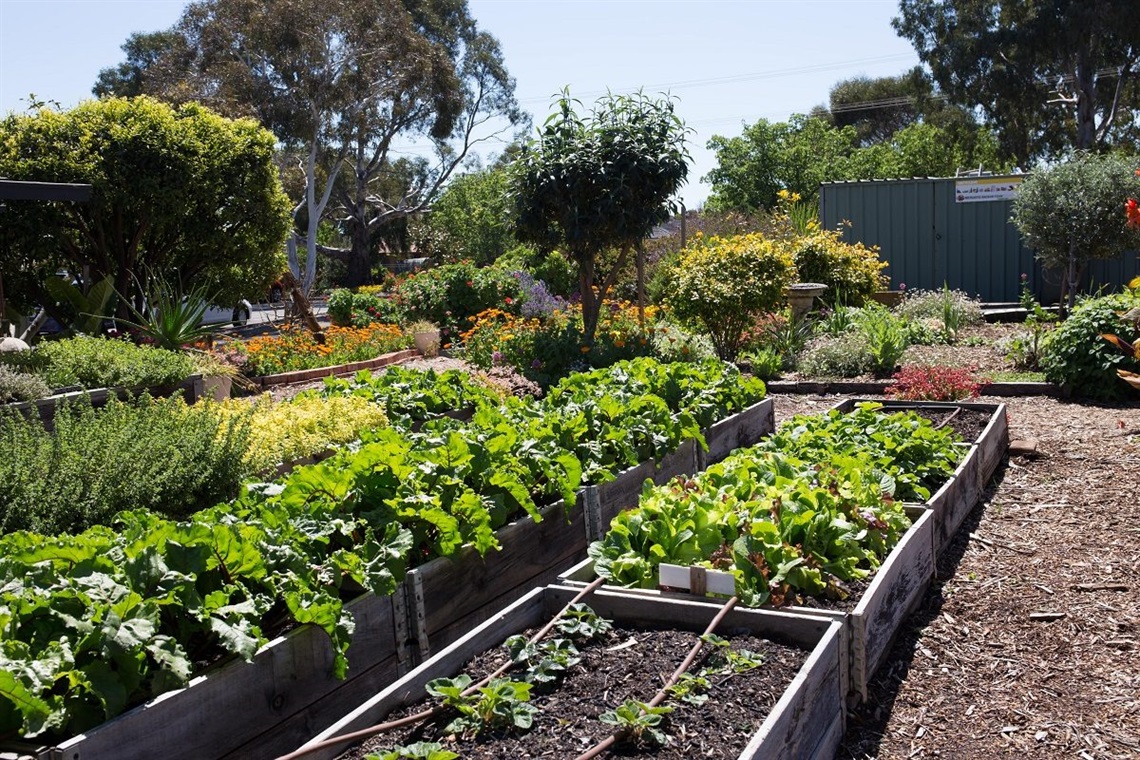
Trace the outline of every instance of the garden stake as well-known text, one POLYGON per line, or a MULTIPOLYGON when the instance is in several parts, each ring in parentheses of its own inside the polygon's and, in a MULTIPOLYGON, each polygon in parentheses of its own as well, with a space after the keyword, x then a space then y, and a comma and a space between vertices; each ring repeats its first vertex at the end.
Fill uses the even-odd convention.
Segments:
MULTIPOLYGON (((714 632, 722 620, 733 608, 738 603, 738 598, 734 596, 727 601, 712 620, 685 659, 648 704, 649 708, 658 707, 668 696, 668 689, 677 683, 681 677, 692 665, 704 644, 704 637, 714 632)), ((591 760, 607 750, 623 737, 624 731, 617 731, 601 741, 584 753, 578 756, 575 760, 591 760)))
MULTIPOLYGON (((352 741, 366 738, 432 718, 446 711, 446 707, 441 704, 431 708, 403 718, 379 724, 353 732, 324 740, 316 744, 298 749, 288 754, 278 757, 277 760, 294 760, 319 750, 352 741)), ((583 589, 527 642, 532 645, 544 638, 572 605, 579 602, 603 585, 606 579, 600 576, 583 589)), ((513 664, 509 661, 492 673, 462 692, 462 696, 469 696, 509 670, 513 664)))

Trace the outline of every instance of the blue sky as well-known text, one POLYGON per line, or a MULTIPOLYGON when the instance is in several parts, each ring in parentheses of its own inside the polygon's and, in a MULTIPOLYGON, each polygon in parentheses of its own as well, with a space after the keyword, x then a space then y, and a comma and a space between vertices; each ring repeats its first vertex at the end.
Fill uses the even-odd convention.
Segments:
MULTIPOLYGON (((919 62, 911 46, 894 33, 889 21, 897 12, 896 0, 468 0, 478 24, 501 40, 508 68, 517 80, 517 96, 539 124, 549 112, 552 97, 566 86, 587 105, 607 90, 625 92, 643 88, 650 93, 668 92, 678 98, 677 111, 694 132, 689 148, 694 160, 682 198, 691 209, 703 201, 709 188, 698 180, 716 164, 705 144, 712 135, 739 135, 743 124, 762 118, 779 121, 826 101, 829 88, 839 80, 859 75, 878 76, 899 74, 919 62)), ((69 107, 88 97, 99 70, 124 59, 120 47, 131 32, 164 29, 176 22, 186 4, 181 0, 0 0, 0 113, 25 109, 28 93, 69 107)))

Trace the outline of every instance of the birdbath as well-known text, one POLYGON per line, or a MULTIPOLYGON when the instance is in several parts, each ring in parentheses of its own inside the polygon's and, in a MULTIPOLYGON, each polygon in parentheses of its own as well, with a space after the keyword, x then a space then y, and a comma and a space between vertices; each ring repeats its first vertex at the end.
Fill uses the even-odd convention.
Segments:
POLYGON ((796 283, 788 286, 786 293, 791 310, 793 321, 798 321, 811 311, 813 303, 816 297, 822 295, 828 286, 820 283, 796 283))

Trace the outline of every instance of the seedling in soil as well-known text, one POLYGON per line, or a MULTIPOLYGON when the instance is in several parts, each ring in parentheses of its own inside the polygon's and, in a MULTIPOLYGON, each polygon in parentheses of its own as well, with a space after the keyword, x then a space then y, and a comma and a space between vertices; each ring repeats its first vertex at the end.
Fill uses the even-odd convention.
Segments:
POLYGON ((602 713, 599 717, 600 721, 618 728, 618 732, 626 741, 639 742, 644 741, 661 747, 668 742, 668 736, 661 728, 665 721, 667 715, 673 711, 673 707, 663 706, 652 707, 645 703, 634 700, 628 700, 613 711, 602 713))
POLYGON ((712 633, 702 636, 702 640, 715 650, 710 655, 710 661, 720 661, 711 672, 741 673, 760 666, 763 662, 762 656, 747 650, 733 650, 729 641, 712 633))
POLYGON ((504 679, 495 679, 469 696, 463 693, 472 683, 470 676, 460 675, 453 679, 434 679, 425 686, 428 694, 442 700, 443 704, 454 709, 461 714, 445 727, 448 732, 479 735, 497 729, 508 729, 530 730, 538 710, 529 704, 531 684, 504 679))
POLYGON ((681 702, 696 706, 701 706, 707 701, 708 695, 704 693, 712 686, 706 677, 707 671, 702 670, 700 675, 695 675, 691 673, 682 673, 677 683, 669 687, 668 691, 671 696, 681 702))
POLYGON ((578 641, 586 641, 598 638, 609 632, 612 627, 611 622, 599 616, 587 605, 576 603, 569 606, 564 615, 558 621, 557 628, 560 633, 578 641))
POLYGON ((526 666, 526 671, 523 677, 526 681, 537 686, 550 684, 561 678, 568 669, 580 662, 579 653, 573 642, 568 639, 545 640, 537 644, 530 643, 525 636, 516 635, 509 638, 505 642, 512 664, 518 667, 526 666))
POLYGON ((366 756, 366 760, 455 760, 461 756, 453 751, 443 749, 442 744, 431 742, 418 742, 411 745, 397 747, 381 754, 373 754, 366 756))

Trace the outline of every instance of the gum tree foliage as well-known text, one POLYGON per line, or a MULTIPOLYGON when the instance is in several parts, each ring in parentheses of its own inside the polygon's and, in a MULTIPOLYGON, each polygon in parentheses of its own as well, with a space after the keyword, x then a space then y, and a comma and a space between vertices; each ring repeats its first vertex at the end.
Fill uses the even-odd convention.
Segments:
POLYGON ((90 203, 10 203, 3 212, 5 232, 0 257, 8 296, 19 308, 52 301, 43 287, 47 277, 62 268, 89 285, 110 276, 118 293, 131 294, 150 272, 171 281, 200 284, 224 303, 249 295, 268 283, 283 267, 282 244, 288 231, 288 200, 282 190, 274 163, 275 137, 251 120, 228 120, 195 103, 175 108, 149 98, 90 100, 66 112, 43 108, 31 114, 12 114, 0 122, 0 176, 20 180, 90 183, 93 187, 90 203))
POLYGON ((547 251, 562 246, 578 266, 585 341, 592 345, 601 304, 629 255, 658 223, 666 221, 674 210, 670 200, 687 177, 689 157, 685 144, 687 129, 674 111, 674 101, 638 93, 631 95, 610 94, 598 100, 589 114, 579 114, 567 90, 558 100, 558 109, 539 129, 538 136, 525 145, 511 165, 511 183, 518 240, 547 251), (595 279, 599 253, 608 248, 619 249, 619 256, 609 275, 598 284, 595 279))
POLYGON ((1036 171, 1023 182, 1013 205, 1013 221, 1046 268, 1065 273, 1064 286, 1068 307, 1072 309, 1084 270, 1089 260, 1114 258, 1140 245, 1140 230, 1129 226, 1123 210, 1127 199, 1140 196, 1140 177, 1136 173, 1136 161, 1122 156, 1079 153, 1064 163, 1036 171))
POLYGON ((1071 149, 1091 149, 1114 143, 1120 131, 1134 125, 1140 103, 1130 86, 1140 70, 1140 25, 1136 21, 1136 0, 1047 0, 1032 3, 1021 0, 900 0, 900 14, 892 22, 899 35, 910 41, 948 101, 969 108, 980 108, 986 121, 999 135, 1002 149, 1025 167, 1035 158, 1057 156, 1071 149))
POLYGON ((953 176, 959 167, 981 165, 999 171, 1009 168, 1011 162, 1002 159, 994 137, 984 129, 953 129, 934 123, 914 122, 894 132, 888 140, 863 147, 856 125, 833 126, 821 118, 795 115, 787 122, 772 122, 762 119, 746 127, 739 137, 714 136, 707 145, 716 155, 717 165, 704 179, 713 185, 708 204, 709 210, 749 212, 775 206, 778 192, 784 189, 799 195, 809 204, 817 200, 820 183, 833 181, 923 176, 953 176))
POLYGON ((304 179, 302 199, 295 208, 296 235, 290 240, 290 264, 308 289, 316 277, 317 230, 324 219, 335 218, 352 243, 349 248, 320 247, 323 252, 346 262, 351 283, 368 281, 376 229, 423 211, 475 145, 524 120, 513 97, 514 85, 504 66, 498 41, 477 27, 464 0, 201 0, 190 5, 172 31, 177 37, 168 52, 147 68, 144 89, 174 101, 198 99, 229 113, 251 114, 274 131, 286 151, 298 157, 304 179), (391 174, 402 171, 392 159, 407 142, 427 141, 435 157, 409 182, 384 182, 391 174), (380 194, 383 185, 406 188, 395 196, 380 194), (296 247, 306 247, 303 269, 296 247))
POLYGON ((517 245, 513 234, 509 192, 509 179, 505 168, 496 166, 455 177, 432 205, 430 213, 424 216, 416 232, 420 255, 429 255, 438 260, 452 262, 468 259, 480 266, 489 265, 504 253, 517 245))

